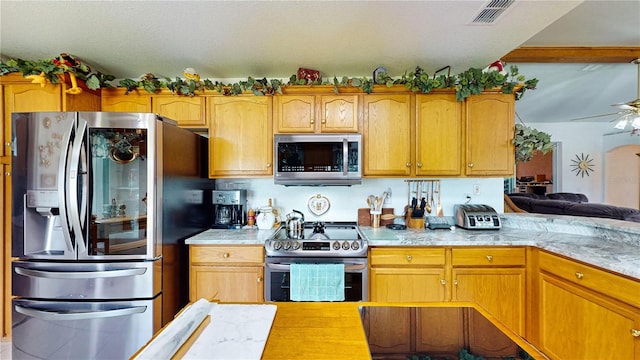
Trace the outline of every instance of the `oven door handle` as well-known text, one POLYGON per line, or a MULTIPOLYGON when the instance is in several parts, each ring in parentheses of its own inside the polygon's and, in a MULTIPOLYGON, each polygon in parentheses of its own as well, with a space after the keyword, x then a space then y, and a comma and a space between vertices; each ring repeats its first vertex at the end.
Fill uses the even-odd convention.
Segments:
MULTIPOLYGON (((290 270, 290 264, 272 263, 266 263, 266 265, 269 269, 278 270, 290 270)), ((366 264, 345 264, 345 272, 357 270, 363 270, 367 268, 366 264)))

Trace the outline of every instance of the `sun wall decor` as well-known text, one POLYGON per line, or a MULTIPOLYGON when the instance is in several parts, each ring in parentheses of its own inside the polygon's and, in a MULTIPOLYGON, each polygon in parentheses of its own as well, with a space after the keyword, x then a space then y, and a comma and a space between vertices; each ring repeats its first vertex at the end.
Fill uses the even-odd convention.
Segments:
POLYGON ((571 160, 572 164, 571 165, 571 171, 575 171, 577 176, 585 177, 585 175, 589 176, 589 172, 594 172, 593 158, 590 158, 588 154, 585 156, 582 152, 579 157, 577 153, 575 156, 576 158, 571 160))

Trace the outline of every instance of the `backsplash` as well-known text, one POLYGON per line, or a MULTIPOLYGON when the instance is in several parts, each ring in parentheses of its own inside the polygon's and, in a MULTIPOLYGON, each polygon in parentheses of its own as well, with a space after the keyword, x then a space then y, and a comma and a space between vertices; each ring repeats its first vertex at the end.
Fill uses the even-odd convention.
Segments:
MULTIPOLYGON (((268 200, 272 199, 273 205, 281 215, 285 215, 294 209, 303 212, 306 221, 357 221, 357 208, 367 208, 366 198, 370 195, 380 196, 384 191, 391 192, 391 202, 382 206, 386 208, 394 208, 394 213, 400 215, 409 201, 408 194, 409 188, 404 178, 385 178, 363 179, 361 184, 348 187, 336 186, 317 187, 313 186, 289 186, 275 185, 272 179, 222 179, 216 180, 216 189, 247 189, 248 208, 258 209, 268 204, 268 200), (308 208, 309 199, 319 194, 327 198, 331 205, 325 214, 318 216, 311 213, 308 208)), ((440 178, 441 184, 441 202, 445 217, 454 215, 453 208, 455 204, 466 203, 468 194, 471 198, 471 203, 491 205, 497 212, 503 212, 503 197, 504 187, 503 178, 440 178), (474 194, 475 188, 479 188, 479 194, 474 194)), ((431 213, 435 215, 435 210, 431 213)))

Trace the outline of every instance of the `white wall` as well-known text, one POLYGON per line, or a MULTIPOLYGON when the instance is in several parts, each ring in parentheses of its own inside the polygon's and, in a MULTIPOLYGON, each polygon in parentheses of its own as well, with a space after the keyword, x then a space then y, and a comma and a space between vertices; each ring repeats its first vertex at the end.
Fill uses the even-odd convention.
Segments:
MULTIPOLYGON (((280 185, 275 185, 272 178, 264 179, 240 179, 216 180, 216 188, 232 187, 246 189, 249 207, 257 208, 267 205, 269 197, 273 199, 273 204, 283 215, 288 213, 293 209, 301 211, 305 214, 305 220, 312 221, 357 221, 357 208, 367 208, 366 199, 369 194, 379 196, 390 187, 392 195, 390 204, 383 206, 395 208, 395 214, 402 214, 408 199, 408 184, 402 179, 391 178, 377 179, 363 179, 362 184, 349 187, 339 187, 331 186, 325 187, 295 186, 287 187, 280 185), (319 217, 311 214, 307 207, 308 199, 318 194, 324 195, 329 199, 331 206, 327 213, 319 217)), ((491 205, 498 212, 503 212, 503 178, 453 178, 451 179, 441 179, 441 201, 445 217, 453 215, 454 204, 465 203, 467 194, 471 196, 471 203, 491 205), (473 195, 474 185, 479 185, 480 195, 473 195)))
POLYGON ((562 142, 562 150, 560 162, 558 167, 562 178, 562 186, 555 191, 562 192, 570 192, 583 193, 589 198, 590 202, 604 203, 605 197, 604 190, 605 168, 605 152, 614 147, 624 144, 640 144, 640 137, 626 133, 615 135, 602 135, 618 131, 613 128, 614 124, 607 122, 579 122, 543 123, 527 122, 527 125, 550 134, 553 142, 562 142), (594 159, 593 164, 594 171, 588 176, 582 177, 571 171, 572 160, 576 160, 576 155, 581 156, 582 153, 594 159))

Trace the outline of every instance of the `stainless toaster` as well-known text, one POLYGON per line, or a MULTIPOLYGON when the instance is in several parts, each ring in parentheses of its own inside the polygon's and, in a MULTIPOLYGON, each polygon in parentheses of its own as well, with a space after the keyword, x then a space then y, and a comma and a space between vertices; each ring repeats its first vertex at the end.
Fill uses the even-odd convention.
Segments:
POLYGON ((459 204, 454 206, 456 225, 462 228, 469 229, 501 229, 501 222, 497 212, 490 206, 479 204, 459 204))

